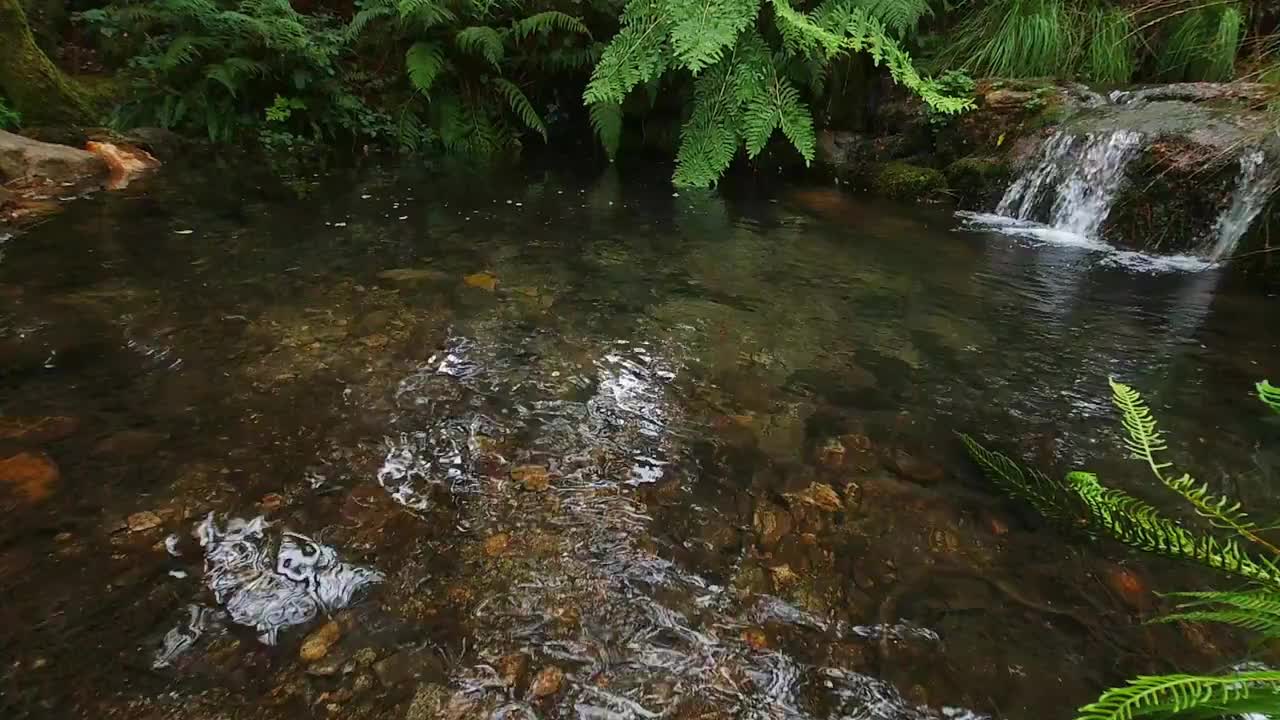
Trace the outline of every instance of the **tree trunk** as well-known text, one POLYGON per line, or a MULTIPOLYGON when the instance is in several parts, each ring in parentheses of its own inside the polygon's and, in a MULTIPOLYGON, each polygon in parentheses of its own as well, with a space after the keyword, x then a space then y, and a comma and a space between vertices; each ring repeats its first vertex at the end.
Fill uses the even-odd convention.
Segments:
POLYGON ((55 66, 34 41, 20 0, 0 0, 0 89, 20 114, 25 124, 71 124, 88 121, 92 111, 82 92, 55 66))

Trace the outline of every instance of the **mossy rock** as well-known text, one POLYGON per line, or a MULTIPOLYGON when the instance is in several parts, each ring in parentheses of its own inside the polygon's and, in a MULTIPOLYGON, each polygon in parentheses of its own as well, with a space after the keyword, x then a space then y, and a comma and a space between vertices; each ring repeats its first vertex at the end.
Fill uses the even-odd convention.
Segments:
POLYGON ((873 179, 872 188, 875 192, 886 197, 902 200, 919 200, 946 188, 946 178, 939 170, 901 162, 890 162, 881 167, 873 179))
POLYGON ((944 173, 952 190, 959 196, 962 206, 991 206, 996 198, 1000 197, 1013 177, 1012 169, 1005 158, 990 156, 974 156, 963 157, 944 168, 944 173))

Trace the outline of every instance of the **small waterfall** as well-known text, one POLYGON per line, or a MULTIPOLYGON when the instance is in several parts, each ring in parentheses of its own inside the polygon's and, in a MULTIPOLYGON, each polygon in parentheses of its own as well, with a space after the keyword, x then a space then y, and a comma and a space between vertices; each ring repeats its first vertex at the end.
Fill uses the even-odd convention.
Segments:
POLYGON ((1114 196, 1124 182, 1126 164, 1140 150, 1143 137, 1140 133, 1128 130, 1118 130, 1110 132, 1073 135, 1060 131, 1043 144, 1034 163, 1006 191, 997 208, 997 214, 1022 220, 1036 220, 1035 215, 1052 199, 1047 216, 1050 227, 1085 237, 1095 237, 1109 213, 1114 196))
POLYGON ((1230 205, 1225 209, 1216 222, 1212 248, 1206 253, 1209 260, 1216 262, 1230 257, 1241 240, 1280 182, 1280 170, 1268 164, 1265 150, 1253 149, 1243 154, 1239 159, 1240 167, 1230 205))

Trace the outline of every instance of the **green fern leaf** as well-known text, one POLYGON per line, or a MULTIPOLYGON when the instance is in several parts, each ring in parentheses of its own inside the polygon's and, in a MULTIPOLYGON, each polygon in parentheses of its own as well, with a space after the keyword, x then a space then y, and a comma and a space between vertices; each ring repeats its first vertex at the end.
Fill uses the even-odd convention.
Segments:
POLYGON ((734 45, 742 31, 754 22, 760 7, 760 0, 664 0, 663 9, 671 24, 670 37, 671 45, 679 64, 691 71, 696 75, 703 69, 720 61, 726 51, 734 45))
POLYGON ((1128 386, 1109 378, 1109 382, 1113 395, 1113 402, 1122 414, 1122 422, 1127 434, 1125 443, 1131 452, 1133 458, 1147 462, 1158 477, 1161 470, 1172 464, 1156 460, 1156 454, 1168 449, 1155 420, 1139 393, 1128 386))
POLYGON ((414 23, 419 27, 425 29, 455 20, 457 15, 447 6, 447 0, 397 0, 397 9, 401 18, 414 23))
POLYGON ((802 101, 798 90, 775 70, 766 82, 765 92, 759 94, 747 106, 743 120, 743 135, 749 157, 753 159, 759 155, 775 129, 780 129, 809 165, 815 157, 816 139, 810 110, 802 101))
POLYGON ((879 21, 888 29, 900 38, 914 31, 923 18, 934 16, 929 0, 859 0, 857 5, 879 21))
POLYGON ((349 40, 353 40, 361 36, 368 27, 380 19, 397 15, 396 8, 384 2, 367 5, 354 14, 345 31, 346 36, 349 40))
POLYGON ((487 26, 472 26, 459 31, 455 36, 455 42, 462 51, 481 55, 495 67, 499 64, 504 54, 504 44, 501 36, 494 28, 487 26))
POLYGON ((1226 623, 1261 633, 1267 638, 1280 638, 1280 592, 1269 588, 1260 588, 1252 591, 1209 591, 1169 593, 1168 597, 1183 600, 1178 606, 1178 613, 1163 616, 1157 621, 1168 622, 1183 620, 1226 623))
POLYGON ((524 39, 535 33, 545 35, 557 30, 568 33, 584 35, 590 37, 591 33, 585 24, 578 18, 559 11, 552 10, 537 13, 516 21, 512 25, 512 33, 518 39, 524 39))
POLYGON ((514 113, 528 128, 537 132, 546 140, 547 136, 547 129, 543 121, 528 99, 517 85, 503 78, 495 78, 492 82, 499 94, 503 96, 514 113))
POLYGON ((1227 709, 1244 700, 1259 696, 1274 698, 1280 689, 1280 671, 1251 671, 1219 676, 1203 676, 1179 674, 1159 676, 1141 676, 1130 681, 1126 685, 1108 690, 1095 702, 1080 708, 1076 720, 1131 720, 1136 717, 1159 713, 1172 715, 1200 708, 1227 709))
POLYGON ((1259 399, 1274 411, 1280 414, 1280 387, 1273 386, 1268 380, 1264 380, 1256 384, 1256 387, 1259 399))
POLYGON ((1045 474, 1030 468, 1025 468, 1001 453, 987 449, 967 434, 960 433, 959 437, 971 457, 993 484, 1006 493, 1027 503, 1042 516, 1051 520, 1077 525, 1081 519, 1081 510, 1074 501, 1074 495, 1066 484, 1052 480, 1045 474))
POLYGON ((621 139, 623 119, 622 109, 620 105, 609 103, 598 103, 590 106, 590 122, 610 161, 616 159, 621 139))
POLYGON ((637 85, 659 77, 668 68, 667 43, 670 22, 663 11, 662 0, 630 0, 624 9, 621 28, 604 50, 584 91, 583 97, 586 104, 607 103, 622 104, 627 94, 637 85))
POLYGON ((443 54, 435 44, 423 41, 416 43, 410 47, 405 56, 406 69, 411 83, 418 92, 425 96, 429 96, 433 84, 444 68, 446 63, 443 54))
POLYGON ((1121 491, 1102 486, 1094 474, 1083 472, 1072 472, 1067 475, 1066 482, 1077 494, 1089 512, 1091 524, 1121 542, 1141 550, 1192 561, 1254 581, 1280 586, 1280 569, 1274 561, 1247 554, 1236 540, 1195 533, 1175 521, 1164 517, 1152 506, 1121 491))
POLYGON ((763 92, 763 77, 772 70, 771 60, 762 39, 756 33, 744 33, 733 50, 718 63, 708 69, 694 82, 694 94, 689 117, 683 125, 673 181, 677 185, 685 187, 708 187, 715 184, 732 161, 740 145, 742 108, 763 92))

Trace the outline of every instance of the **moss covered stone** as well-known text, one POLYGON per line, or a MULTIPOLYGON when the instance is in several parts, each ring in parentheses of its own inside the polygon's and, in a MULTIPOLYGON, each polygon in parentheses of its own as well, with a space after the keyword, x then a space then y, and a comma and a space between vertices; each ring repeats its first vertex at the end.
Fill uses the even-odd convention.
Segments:
POLYGON ((917 200, 946 188, 946 180, 943 174, 936 169, 914 165, 903 162, 891 162, 886 164, 876 173, 872 185, 874 191, 889 198, 905 200, 917 200))
POLYGON ((969 206, 990 206, 994 200, 1002 195, 1013 175, 1011 168, 1005 158, 990 156, 967 156, 948 165, 944 172, 951 188, 958 196, 962 205, 969 206))

